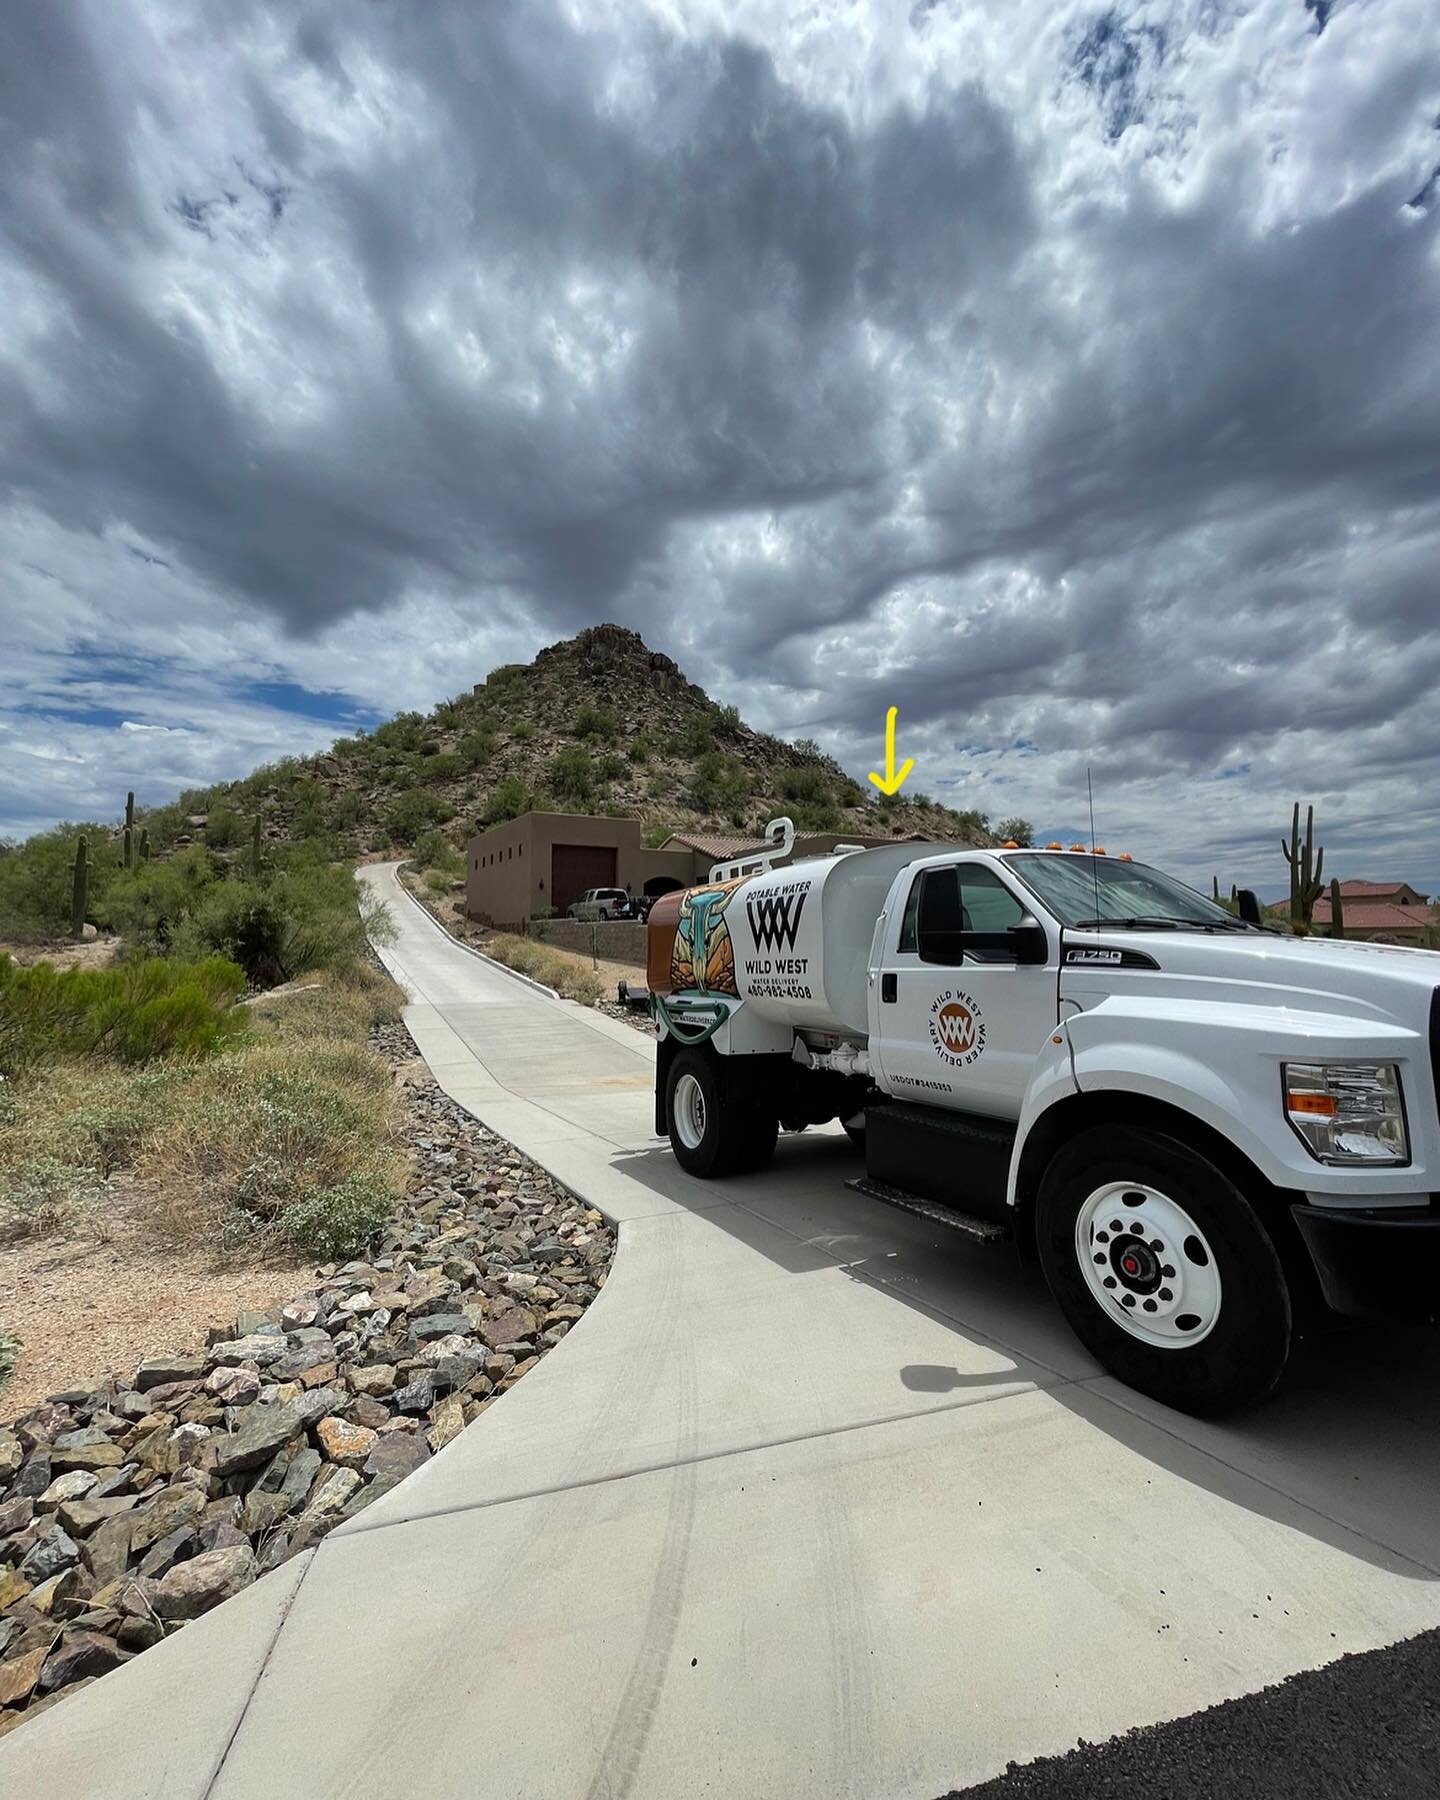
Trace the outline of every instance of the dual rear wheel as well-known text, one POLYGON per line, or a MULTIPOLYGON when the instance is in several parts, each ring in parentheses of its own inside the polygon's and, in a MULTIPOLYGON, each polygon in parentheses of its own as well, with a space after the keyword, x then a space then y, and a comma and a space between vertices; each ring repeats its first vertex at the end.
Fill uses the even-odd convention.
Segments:
POLYGON ((706 1179, 762 1168, 773 1153, 779 1129, 778 1115, 757 1103, 741 1104, 722 1094, 715 1059, 697 1050, 681 1050, 671 1064, 666 1091, 666 1114, 673 1151, 679 1164, 689 1173, 706 1179))

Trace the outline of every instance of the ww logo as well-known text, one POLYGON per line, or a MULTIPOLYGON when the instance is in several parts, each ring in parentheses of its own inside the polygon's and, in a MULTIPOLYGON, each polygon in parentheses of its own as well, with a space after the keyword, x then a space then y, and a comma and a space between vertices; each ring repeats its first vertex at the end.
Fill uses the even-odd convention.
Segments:
POLYGON ((761 949, 774 952, 785 949, 793 952, 806 894, 802 892, 786 895, 763 895, 757 899, 747 899, 746 908, 751 930, 757 946, 761 949))

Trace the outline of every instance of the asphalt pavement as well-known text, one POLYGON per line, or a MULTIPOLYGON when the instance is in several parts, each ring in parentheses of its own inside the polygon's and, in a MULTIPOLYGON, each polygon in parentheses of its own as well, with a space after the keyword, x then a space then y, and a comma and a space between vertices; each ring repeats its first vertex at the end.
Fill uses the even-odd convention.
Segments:
POLYGON ((1264 1411, 1207 1425, 1168 1412, 1106 1378, 1069 1334, 1032 1269, 846 1190, 855 1155, 836 1128, 785 1138, 766 1173, 713 1184, 685 1177, 652 1129, 653 1045, 625 1024, 544 996, 453 943, 378 865, 364 876, 392 905, 399 934, 384 954, 412 995, 409 1028, 446 1091, 619 1223, 619 1250, 609 1282, 574 1333, 445 1452, 306 1556, 0 1743, 0 1792, 275 1800, 383 1792, 448 1796, 938 1796, 1133 1730, 1165 1724, 1440 1625, 1440 1488, 1435 1399, 1440 1347, 1427 1333, 1343 1332, 1324 1343, 1292 1390, 1264 1411))

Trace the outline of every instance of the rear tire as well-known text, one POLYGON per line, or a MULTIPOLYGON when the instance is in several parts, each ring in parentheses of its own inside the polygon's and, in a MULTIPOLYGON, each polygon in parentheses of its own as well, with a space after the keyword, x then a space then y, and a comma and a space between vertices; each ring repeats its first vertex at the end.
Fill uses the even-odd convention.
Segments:
POLYGON ((716 1060, 699 1050, 680 1050, 671 1066, 666 1088, 666 1122, 675 1158, 688 1173, 704 1179, 757 1170, 771 1160, 778 1132, 777 1116, 727 1098, 722 1092, 716 1060))
POLYGON ((1200 1416, 1220 1414, 1263 1399, 1278 1386, 1289 1360, 1295 1332, 1291 1299, 1280 1258, 1254 1207, 1226 1175, 1197 1151, 1157 1131, 1132 1126, 1103 1126, 1086 1131, 1062 1147, 1045 1173, 1036 1205, 1036 1239, 1047 1282, 1076 1335, 1106 1369, 1130 1386, 1178 1410, 1200 1416))

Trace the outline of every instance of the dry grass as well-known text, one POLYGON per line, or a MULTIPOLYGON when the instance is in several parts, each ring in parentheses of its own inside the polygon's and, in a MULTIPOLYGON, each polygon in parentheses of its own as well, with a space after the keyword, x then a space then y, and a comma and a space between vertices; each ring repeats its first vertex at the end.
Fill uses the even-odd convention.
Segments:
POLYGON ((62 1230, 106 1236, 106 1179, 121 1168, 134 1177, 130 1210, 154 1242, 177 1246, 207 1245, 229 1256, 272 1256, 283 1244, 329 1258, 356 1249, 388 1213, 402 1189, 405 1169, 398 1104, 388 1067, 366 1044, 372 1024, 399 1018, 404 998, 389 978, 363 964, 344 972, 325 972, 299 988, 266 997, 246 1009, 252 1029, 240 1043, 209 1059, 128 1069, 83 1060, 61 1063, 0 1089, 0 1234, 14 1238, 62 1230))
POLYGON ((605 989, 598 975, 578 959, 537 941, 505 933, 496 933, 486 937, 483 948, 486 954, 583 1005, 594 1005, 605 989))

